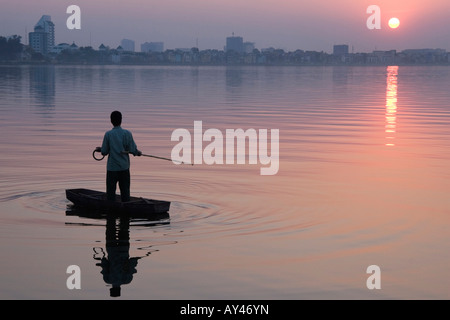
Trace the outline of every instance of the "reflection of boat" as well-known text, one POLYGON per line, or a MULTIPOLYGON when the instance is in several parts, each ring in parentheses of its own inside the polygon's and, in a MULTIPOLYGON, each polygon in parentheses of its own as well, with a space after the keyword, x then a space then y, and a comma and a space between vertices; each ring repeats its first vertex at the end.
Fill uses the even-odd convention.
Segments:
MULTIPOLYGON (((66 216, 74 216, 82 218, 97 220, 120 219, 128 219, 132 226, 148 227, 152 227, 170 224, 170 218, 169 213, 163 213, 147 215, 139 214, 130 214, 112 213, 108 211, 104 210, 91 209, 83 207, 69 205, 66 211, 66 216)), ((66 222, 66 225, 97 226, 102 225, 94 223, 93 224, 84 222, 80 223, 76 222, 66 222)))
POLYGON ((98 214, 126 214, 133 218, 156 218, 157 215, 164 214, 168 215, 168 213, 170 206, 170 202, 158 200, 148 199, 137 197, 131 197, 130 202, 121 202, 119 196, 117 201, 110 201, 106 200, 106 193, 104 192, 86 189, 66 189, 66 197, 77 207, 99 210, 98 214))

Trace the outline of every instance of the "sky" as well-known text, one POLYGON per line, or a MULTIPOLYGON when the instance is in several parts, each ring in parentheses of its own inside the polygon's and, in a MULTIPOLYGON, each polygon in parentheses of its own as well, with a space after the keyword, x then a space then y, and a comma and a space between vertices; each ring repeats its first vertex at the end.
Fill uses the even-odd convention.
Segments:
POLYGON ((0 0, 0 36, 21 35, 23 43, 27 44, 26 32, 31 32, 42 15, 50 15, 56 26, 56 43, 75 43, 80 46, 92 45, 95 49, 102 43, 113 48, 117 47, 124 38, 134 40, 136 44, 136 51, 140 51, 140 44, 147 42, 164 42, 164 49, 189 48, 198 46, 200 50, 211 49, 222 50, 228 36, 234 35, 243 37, 244 41, 254 42, 257 49, 272 47, 292 51, 299 49, 332 52, 334 44, 348 44, 352 52, 370 52, 374 50, 401 50, 415 48, 441 48, 450 51, 450 0, 228 0, 129 0, 125 1, 107 0, 0 0), (65 12, 70 5, 78 5, 81 10, 81 30, 69 30, 65 24, 70 15, 65 12), (369 5, 378 5, 381 10, 381 30, 368 30, 366 22, 370 15, 366 11, 369 5), (400 27, 394 30, 388 27, 388 20, 394 16, 400 20, 400 27))

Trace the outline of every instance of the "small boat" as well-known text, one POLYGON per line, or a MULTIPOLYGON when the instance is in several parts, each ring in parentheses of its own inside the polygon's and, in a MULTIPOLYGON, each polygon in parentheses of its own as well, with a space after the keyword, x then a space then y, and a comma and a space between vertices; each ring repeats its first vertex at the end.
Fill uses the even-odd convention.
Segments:
POLYGON ((153 215, 164 214, 168 213, 170 206, 170 202, 166 201, 156 200, 139 197, 130 197, 130 202, 121 202, 120 197, 116 195, 116 201, 108 201, 106 197, 106 192, 84 189, 66 189, 66 195, 67 199, 72 202, 74 206, 88 209, 100 210, 103 212, 114 214, 125 214, 133 216, 150 217, 153 215))

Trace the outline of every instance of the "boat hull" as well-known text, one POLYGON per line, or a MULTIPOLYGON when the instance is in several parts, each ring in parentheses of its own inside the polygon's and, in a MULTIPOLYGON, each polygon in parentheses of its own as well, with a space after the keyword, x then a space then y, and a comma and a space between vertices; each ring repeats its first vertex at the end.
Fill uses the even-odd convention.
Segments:
POLYGON ((131 197, 129 202, 120 202, 120 196, 116 196, 116 201, 108 201, 104 192, 86 189, 66 189, 66 198, 70 201, 77 207, 104 211, 108 213, 119 214, 126 214, 136 216, 136 215, 143 216, 151 216, 151 215, 168 213, 170 206, 170 202, 158 200, 141 198, 135 197, 131 197))

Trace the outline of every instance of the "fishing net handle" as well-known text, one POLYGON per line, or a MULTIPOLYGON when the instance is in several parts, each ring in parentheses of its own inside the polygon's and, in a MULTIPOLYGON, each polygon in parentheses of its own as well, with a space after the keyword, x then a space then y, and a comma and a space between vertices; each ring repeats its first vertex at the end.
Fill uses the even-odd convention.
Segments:
POLYGON ((93 158, 97 161, 100 161, 104 159, 105 157, 103 154, 102 158, 96 158, 95 153, 97 152, 101 153, 100 151, 94 150, 92 154, 93 158))

